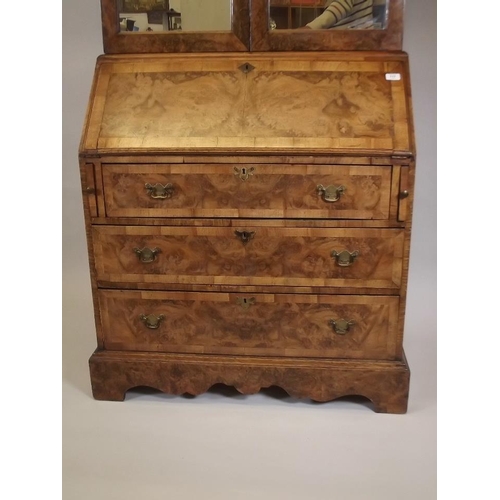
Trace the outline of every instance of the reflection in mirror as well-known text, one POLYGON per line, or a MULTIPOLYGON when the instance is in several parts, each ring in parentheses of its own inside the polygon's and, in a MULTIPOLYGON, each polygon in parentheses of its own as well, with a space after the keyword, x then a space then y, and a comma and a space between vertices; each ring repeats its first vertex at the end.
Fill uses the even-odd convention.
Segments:
POLYGON ((322 29, 385 29, 387 24, 387 17, 389 0, 269 0, 270 6, 270 29, 311 29, 315 30, 322 29))
POLYGON ((182 31, 231 31, 232 0, 116 0, 118 4, 119 19, 121 32, 182 31))

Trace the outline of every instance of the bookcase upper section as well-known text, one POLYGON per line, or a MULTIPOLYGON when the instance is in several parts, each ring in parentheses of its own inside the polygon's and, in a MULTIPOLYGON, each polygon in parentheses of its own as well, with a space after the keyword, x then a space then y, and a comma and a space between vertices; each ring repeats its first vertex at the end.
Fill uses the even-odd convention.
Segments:
POLYGON ((404 0, 101 0, 104 52, 109 54, 211 52, 288 51, 352 51, 389 51, 401 50, 402 46, 404 0))

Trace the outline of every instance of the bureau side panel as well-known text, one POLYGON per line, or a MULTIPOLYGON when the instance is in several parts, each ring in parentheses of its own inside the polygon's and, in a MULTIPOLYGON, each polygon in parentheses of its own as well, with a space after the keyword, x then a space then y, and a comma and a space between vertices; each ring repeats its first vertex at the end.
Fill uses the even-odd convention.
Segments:
POLYGON ((96 190, 95 185, 91 185, 91 181, 95 182, 96 176, 96 172, 100 166, 99 160, 95 159, 80 158, 80 172, 82 191, 82 196, 84 217, 90 274, 93 304, 98 347, 103 348, 103 338, 101 324, 101 318, 97 292, 98 291, 96 276, 94 248, 91 219, 91 209, 96 210, 96 190), (92 175, 89 175, 89 171, 92 167, 92 175))
POLYGON ((415 173, 415 162, 411 161, 408 166, 401 168, 406 168, 407 172, 408 192, 408 197, 404 200, 406 203, 406 217, 404 235, 402 275, 400 290, 399 320, 398 329, 398 350, 397 355, 400 360, 403 355, 403 340, 405 324, 405 317, 407 297, 408 280, 409 272, 412 224, 414 197, 415 173))

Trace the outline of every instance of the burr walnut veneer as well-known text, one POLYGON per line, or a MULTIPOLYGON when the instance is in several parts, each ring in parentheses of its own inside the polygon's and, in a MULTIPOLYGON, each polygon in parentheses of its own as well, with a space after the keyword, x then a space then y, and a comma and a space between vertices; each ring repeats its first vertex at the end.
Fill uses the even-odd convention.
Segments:
POLYGON ((96 399, 122 400, 129 388, 147 385, 173 394, 199 394, 217 382, 234 386, 243 394, 276 384, 292 395, 325 401, 352 394, 369 397, 377 411, 403 413, 407 407, 409 372, 402 346, 410 238, 414 153, 408 61, 404 52, 347 52, 110 55, 99 57, 80 149, 80 159, 98 346, 90 361, 93 392, 96 399))

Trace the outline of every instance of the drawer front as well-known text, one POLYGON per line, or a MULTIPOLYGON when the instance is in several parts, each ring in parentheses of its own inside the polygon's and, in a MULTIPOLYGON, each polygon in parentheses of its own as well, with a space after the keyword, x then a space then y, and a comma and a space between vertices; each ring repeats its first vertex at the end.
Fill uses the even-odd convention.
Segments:
POLYGON ((258 294, 248 295, 217 293, 116 291, 101 290, 98 297, 101 305, 105 348, 112 350, 125 350, 252 355, 325 357, 378 359, 394 359, 396 350, 398 297, 365 296, 311 296, 276 294, 258 294))
POLYGON ((235 285, 315 286, 385 288, 399 288, 401 281, 404 231, 399 229, 329 229, 262 227, 234 227, 216 228, 212 227, 104 226, 94 226, 93 233, 97 278, 101 282, 218 284, 235 285))
POLYGON ((276 165, 188 164, 152 165, 148 164, 132 165, 103 164, 104 199, 107 217, 211 217, 284 218, 383 219, 389 218, 391 171, 389 166, 276 165))

